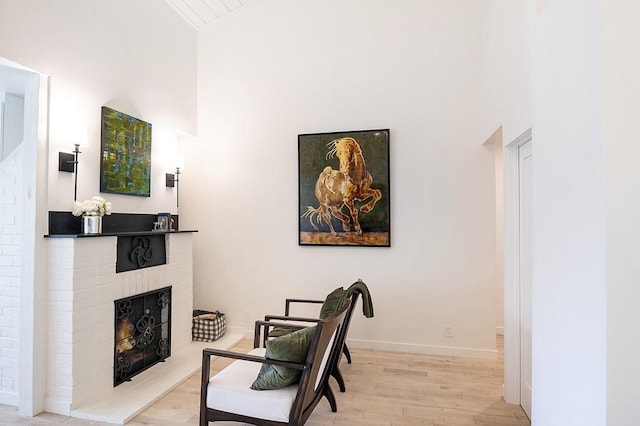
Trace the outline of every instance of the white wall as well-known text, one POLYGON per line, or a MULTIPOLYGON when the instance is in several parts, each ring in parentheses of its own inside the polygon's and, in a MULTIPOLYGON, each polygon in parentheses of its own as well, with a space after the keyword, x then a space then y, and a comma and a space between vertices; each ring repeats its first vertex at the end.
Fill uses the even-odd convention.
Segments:
POLYGON ((131 2, 124 0, 104 3, 69 0, 50 2, 0 0, 0 55, 51 76, 51 83, 48 178, 49 184, 49 209, 54 210, 71 210, 73 198, 73 174, 57 172, 58 151, 72 152, 74 143, 82 143, 78 176, 78 199, 83 200, 99 193, 100 125, 100 106, 107 105, 153 124, 151 198, 107 194, 116 212, 151 213, 162 211, 175 212, 175 191, 164 187, 164 174, 175 169, 175 156, 178 131, 195 133, 196 126, 196 33, 166 3, 150 0, 131 2))
POLYGON ((483 44, 481 70, 483 79, 482 90, 483 107, 481 112, 483 116, 482 123, 483 132, 487 139, 498 127, 502 126, 503 140, 505 144, 512 142, 531 126, 531 80, 530 69, 531 65, 530 50, 528 8, 527 1, 499 0, 486 0, 482 13, 482 21, 484 28, 482 36, 483 44))
POLYGON ((18 148, 8 155, 6 159, 0 163, 0 404, 18 405, 19 375, 20 299, 21 275, 22 258, 21 247, 22 199, 21 195, 23 150, 18 148))
POLYGON ((362 278, 371 289, 376 311, 374 320, 355 315, 349 337, 358 345, 388 349, 493 356, 495 352, 495 217, 493 149, 485 146, 478 112, 481 107, 480 48, 482 27, 478 18, 484 3, 473 1, 403 1, 390 7, 387 1, 342 0, 310 1, 277 0, 252 4, 224 17, 199 34, 199 144, 189 144, 182 181, 180 214, 184 225, 201 230, 195 237, 195 307, 220 309, 229 315, 230 326, 250 326, 240 321, 245 309, 255 318, 282 310, 285 296, 322 297, 334 288, 362 278), (297 137, 298 133, 385 128, 391 128, 391 248, 337 247, 298 247, 297 242, 297 137), (453 324, 455 338, 444 338, 443 325, 453 324))
POLYGON ((637 164, 640 153, 637 134, 637 122, 640 115, 640 51, 637 44, 640 39, 640 3, 632 0, 603 1, 603 27, 604 125, 607 208, 606 212, 607 252, 607 384, 606 388, 607 424, 612 426, 635 424, 640 416, 640 408, 637 403, 640 378, 640 342, 637 338, 638 308, 640 304, 640 287, 638 281, 640 266, 637 255, 640 238, 640 204, 636 195, 640 180, 640 169, 637 164))
POLYGON ((534 425, 606 425, 607 377, 607 339, 605 232, 604 150, 602 104, 602 58, 600 2, 595 0, 550 0, 546 2, 532 2, 533 24, 532 44, 534 173, 533 178, 533 387, 532 405, 534 425))

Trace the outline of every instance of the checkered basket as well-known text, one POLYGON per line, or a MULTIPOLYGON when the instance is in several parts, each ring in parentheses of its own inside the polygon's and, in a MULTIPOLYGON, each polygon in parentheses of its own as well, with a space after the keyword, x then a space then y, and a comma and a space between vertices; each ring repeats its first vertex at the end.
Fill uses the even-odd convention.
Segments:
POLYGON ((211 342, 219 339, 225 334, 226 326, 225 314, 218 311, 213 312, 198 310, 193 310, 192 331, 192 340, 197 341, 211 342))

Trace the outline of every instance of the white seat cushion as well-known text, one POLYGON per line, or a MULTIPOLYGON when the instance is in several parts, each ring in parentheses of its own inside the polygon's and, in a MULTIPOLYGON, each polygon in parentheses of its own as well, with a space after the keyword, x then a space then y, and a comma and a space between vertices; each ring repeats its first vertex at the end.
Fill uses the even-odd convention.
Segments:
MULTIPOLYGON (((297 393, 298 384, 275 390, 253 390, 249 388, 257 376, 262 364, 255 362, 237 360, 212 377, 209 381, 207 393, 207 407, 218 410, 259 418, 288 423, 291 407, 297 393)), ((249 354, 260 356, 264 356, 265 348, 253 349, 249 354)))

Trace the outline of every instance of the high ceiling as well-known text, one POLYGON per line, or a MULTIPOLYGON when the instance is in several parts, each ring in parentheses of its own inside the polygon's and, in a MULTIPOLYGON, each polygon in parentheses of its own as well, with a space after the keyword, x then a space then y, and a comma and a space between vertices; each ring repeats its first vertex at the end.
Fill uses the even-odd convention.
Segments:
POLYGON ((242 7, 257 0, 164 0, 171 5, 182 18, 197 30, 200 30, 213 21, 242 7))

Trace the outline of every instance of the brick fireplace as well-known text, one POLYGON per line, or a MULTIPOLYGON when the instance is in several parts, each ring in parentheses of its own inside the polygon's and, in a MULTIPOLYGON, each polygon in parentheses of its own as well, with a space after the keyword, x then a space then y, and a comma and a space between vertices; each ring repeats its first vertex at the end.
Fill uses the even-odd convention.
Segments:
MULTIPOLYGON (((83 238, 49 238, 49 284, 47 292, 47 350, 45 411, 77 417, 108 421, 86 414, 92 405, 126 393, 135 383, 149 380, 159 365, 154 366, 133 378, 133 382, 124 383, 114 388, 114 319, 115 301, 165 288, 171 286, 171 347, 176 348, 188 347, 191 343, 191 317, 193 306, 192 233, 171 233, 166 235, 166 264, 127 272, 116 273, 117 236, 107 235, 83 238)), ((172 355, 161 365, 168 368, 180 363, 179 359, 174 362, 172 355)))

